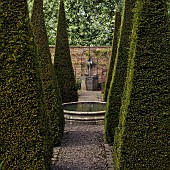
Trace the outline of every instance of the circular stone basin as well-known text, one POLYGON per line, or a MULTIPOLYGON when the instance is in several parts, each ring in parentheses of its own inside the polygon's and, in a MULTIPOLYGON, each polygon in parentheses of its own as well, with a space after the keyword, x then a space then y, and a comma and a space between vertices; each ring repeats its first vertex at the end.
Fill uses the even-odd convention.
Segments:
POLYGON ((72 123, 92 123, 99 124, 104 122, 104 116, 105 112, 106 102, 94 101, 78 101, 80 102, 75 102, 65 103, 61 104, 63 105, 64 115, 66 121, 72 123))

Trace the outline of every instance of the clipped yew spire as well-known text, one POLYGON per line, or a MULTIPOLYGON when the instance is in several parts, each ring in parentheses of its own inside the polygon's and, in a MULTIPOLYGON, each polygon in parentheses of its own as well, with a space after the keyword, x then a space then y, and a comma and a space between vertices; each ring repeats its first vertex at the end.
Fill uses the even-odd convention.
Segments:
POLYGON ((51 55, 48 43, 48 39, 45 25, 43 7, 43 0, 34 0, 33 10, 32 15, 31 21, 34 37, 35 44, 37 49, 37 53, 40 65, 40 74, 42 82, 42 87, 44 95, 44 100, 45 110, 49 117, 50 122, 49 123, 51 134, 51 142, 52 146, 60 142, 63 133, 64 127, 64 116, 61 104, 61 97, 58 84, 56 77, 54 73, 54 70, 51 59, 51 55))
POLYGON ((49 135, 48 122, 48 117, 43 110, 43 104, 41 82, 39 75, 37 56, 33 41, 33 37, 29 23, 29 19, 27 5, 27 0, 19 0, 15 1, 11 0, 1 0, 0 4, 0 67, 0 122, 1 126, 0 131, 0 139, 1 143, 0 148, 1 153, 0 155, 0 159, 3 163, 3 169, 7 170, 17 170, 22 169, 33 170, 48 169, 50 163, 51 157, 47 157, 48 153, 48 139, 49 135))
POLYGON ((124 95, 120 112, 120 118, 118 128, 116 131, 114 146, 115 162, 116 170, 133 170, 137 169, 160 170, 164 170, 169 169, 169 153, 170 147, 169 142, 170 122, 170 110, 169 106, 170 98, 169 92, 170 92, 169 78, 170 58, 170 27, 167 6, 167 0, 162 1, 152 0, 137 0, 137 8, 136 6, 133 25, 132 38, 128 66, 127 78, 126 79, 124 95))
POLYGON ((106 103, 107 99, 109 90, 112 77, 113 70, 116 56, 117 52, 117 46, 119 38, 118 33, 119 35, 119 30, 121 22, 121 15, 119 9, 118 11, 118 7, 117 9, 116 7, 115 16, 114 31, 113 36, 112 49, 110 58, 109 63, 109 67, 107 75, 107 77, 105 85, 104 94, 103 101, 105 101, 106 103))
POLYGON ((67 102, 71 102, 79 100, 78 99, 78 95, 76 85, 76 81, 74 75, 70 53, 68 37, 66 20, 65 13, 64 4, 63 0, 61 0, 60 3, 59 14, 57 31, 56 44, 54 62, 55 74, 56 74, 58 82, 59 85, 63 103, 67 102))
POLYGON ((107 143, 113 144, 114 140, 115 127, 116 128, 117 127, 119 120, 119 116, 121 104, 121 99, 123 95, 123 89, 127 71, 128 57, 130 46, 132 27, 133 11, 132 11, 135 5, 136 0, 125 0, 124 3, 122 16, 120 30, 120 34, 119 41, 117 47, 117 51, 112 74, 112 80, 111 80, 109 92, 107 102, 105 118, 105 139, 107 143))

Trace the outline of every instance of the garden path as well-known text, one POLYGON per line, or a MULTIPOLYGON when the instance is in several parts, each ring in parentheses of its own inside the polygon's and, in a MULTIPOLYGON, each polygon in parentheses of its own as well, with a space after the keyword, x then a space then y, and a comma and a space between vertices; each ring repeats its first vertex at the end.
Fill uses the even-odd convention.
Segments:
MULTIPOLYGON (((54 151, 52 161, 52 170, 113 170, 112 153, 111 147, 106 144, 104 144, 103 134, 104 130, 104 125, 95 125, 79 124, 73 125, 75 124, 66 124, 63 138, 61 142, 61 146, 57 147, 54 148, 54 151)), ((101 101, 102 99, 102 95, 101 91, 79 91, 79 101, 101 101)))
POLYGON ((79 97, 79 101, 102 101, 102 95, 101 91, 80 91, 82 90, 78 91, 79 97))

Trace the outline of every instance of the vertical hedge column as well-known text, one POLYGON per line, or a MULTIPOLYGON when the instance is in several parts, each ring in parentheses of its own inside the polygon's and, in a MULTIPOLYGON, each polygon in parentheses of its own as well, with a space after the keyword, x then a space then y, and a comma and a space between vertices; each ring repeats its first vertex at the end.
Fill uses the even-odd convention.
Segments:
POLYGON ((35 43, 37 48, 37 53, 40 64, 40 72, 42 83, 42 87, 44 95, 44 99, 45 110, 48 116, 49 116, 50 124, 51 137, 50 141, 52 142, 52 146, 54 146, 54 144, 60 143, 61 138, 64 130, 64 115, 61 104, 61 97, 57 80, 55 75, 53 66, 52 65, 51 56, 48 44, 48 39, 45 25, 43 9, 43 0, 34 0, 33 10, 32 15, 31 21, 33 30, 35 43))
POLYGON ((115 59, 114 66, 112 74, 112 80, 111 80, 109 92, 107 102, 105 118, 105 139, 107 143, 113 144, 114 140, 114 138, 115 128, 118 126, 120 109, 121 105, 121 99, 123 95, 123 88, 126 77, 128 60, 128 55, 130 47, 130 43, 131 39, 130 38, 132 29, 132 25, 133 13, 132 11, 135 5, 136 0, 125 0, 124 3, 123 12, 121 21, 120 32, 120 36, 118 44, 116 57, 115 59))
POLYGON ((116 170, 146 169, 151 170, 151 169, 158 170, 169 169, 169 153, 170 147, 169 143, 170 139, 170 107, 169 109, 170 97, 169 93, 170 91, 170 81, 169 77, 170 69, 170 28, 167 10, 167 1, 147 0, 138 0, 134 18, 133 26, 132 39, 129 58, 128 71, 125 87, 124 95, 121 108, 119 125, 116 134, 114 146, 115 160, 116 170))
POLYGON ((6 170, 15 170, 24 169, 33 170, 48 169, 51 158, 48 158, 44 155, 48 154, 47 145, 48 129, 46 126, 48 123, 48 118, 43 110, 41 82, 39 76, 37 58, 33 41, 33 37, 29 23, 29 19, 27 5, 27 0, 19 0, 15 1, 11 0, 1 0, 0 3, 0 52, 0 112, 0 122, 1 126, 0 131, 0 139, 1 143, 0 148, 1 151, 0 158, 3 162, 3 168, 6 170))
POLYGON ((76 85, 76 81, 74 75, 70 53, 69 44, 68 40, 67 27, 65 13, 64 4, 63 0, 61 0, 60 3, 59 15, 58 22, 57 32, 56 43, 55 54, 54 61, 54 65, 55 71, 60 89, 61 94, 63 103, 67 102, 71 102, 79 100, 78 99, 78 97, 76 85))
POLYGON ((109 90, 111 81, 112 80, 112 76, 114 65, 115 60, 117 52, 117 46, 119 38, 119 30, 121 22, 121 15, 119 10, 117 9, 116 8, 115 16, 114 31, 113 36, 112 49, 110 58, 109 63, 109 68, 108 70, 107 77, 105 85, 104 94, 103 100, 106 102, 107 100, 109 90))

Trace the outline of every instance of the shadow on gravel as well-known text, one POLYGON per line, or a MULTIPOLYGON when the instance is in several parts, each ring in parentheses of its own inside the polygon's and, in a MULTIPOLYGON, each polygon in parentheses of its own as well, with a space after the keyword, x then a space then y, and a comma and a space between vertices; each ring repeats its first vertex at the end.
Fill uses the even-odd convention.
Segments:
POLYGON ((103 125, 74 125, 66 124, 65 129, 64 135, 60 146, 55 148, 54 151, 54 158, 52 162, 52 169, 50 170, 106 170, 107 168, 106 159, 106 155, 104 145, 103 133, 104 127, 103 125))
POLYGON ((86 164, 82 165, 84 164, 81 164, 81 167, 77 165, 72 164, 74 163, 70 164, 70 161, 69 163, 69 167, 67 162, 65 165, 60 165, 62 166, 58 165, 60 166, 53 165, 51 169, 52 170, 94 170, 94 167, 88 167, 88 169, 86 164))
POLYGON ((68 147, 78 146, 87 145, 91 145, 95 144, 95 145, 102 142, 103 144, 104 140, 100 137, 104 135, 103 134, 101 131, 92 131, 94 132, 86 131, 69 131, 64 133, 64 137, 63 137, 61 146, 66 146, 64 147, 70 146, 68 147))

